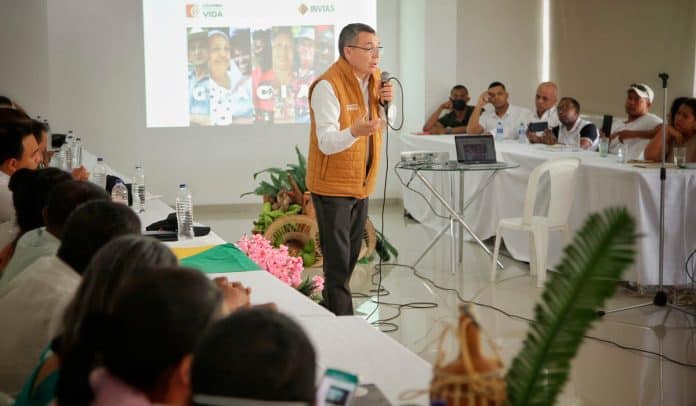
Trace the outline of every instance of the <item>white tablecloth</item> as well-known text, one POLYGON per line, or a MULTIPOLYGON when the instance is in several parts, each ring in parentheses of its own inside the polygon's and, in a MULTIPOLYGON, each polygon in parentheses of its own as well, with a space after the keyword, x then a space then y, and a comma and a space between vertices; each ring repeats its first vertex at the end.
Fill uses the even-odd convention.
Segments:
MULTIPOLYGON (((602 159, 597 152, 555 150, 543 145, 527 145, 515 142, 496 142, 498 160, 516 162, 521 167, 498 172, 491 182, 465 212, 465 219, 480 238, 494 237, 497 224, 500 218, 521 216, 529 174, 536 166, 549 159, 572 156, 579 157, 582 161, 578 174, 574 202, 569 221, 571 231, 575 232, 581 227, 588 214, 613 206, 625 206, 636 219, 638 230, 643 236, 638 242, 635 263, 624 275, 624 279, 648 286, 658 284, 659 217, 660 197, 659 169, 648 169, 617 163, 614 155, 602 159)), ((668 169, 665 187, 665 246, 664 283, 668 285, 686 285, 687 279, 684 269, 686 258, 696 247, 696 169, 668 169)), ((448 151, 451 159, 456 159, 453 136, 433 136, 401 135, 401 151, 448 151)), ((448 222, 436 217, 428 207, 423 198, 404 187, 404 205, 407 211, 422 223, 438 230, 448 222)), ((505 246, 517 260, 528 261, 528 236, 523 232, 504 231, 505 246)), ((447 173, 423 172, 438 190, 447 197, 453 198, 458 195, 458 181, 454 174, 447 173)), ((557 264, 562 252, 563 240, 560 234, 550 236, 549 265, 557 264)), ((469 197, 487 175, 479 172, 466 172, 465 177, 465 198, 469 197)), ((444 208, 438 204, 419 180, 415 179, 409 185, 424 194, 439 214, 446 214, 444 208)), ((548 183, 541 187, 536 211, 541 214, 548 206, 548 183)), ((409 171, 400 171, 405 181, 409 179, 409 171)))

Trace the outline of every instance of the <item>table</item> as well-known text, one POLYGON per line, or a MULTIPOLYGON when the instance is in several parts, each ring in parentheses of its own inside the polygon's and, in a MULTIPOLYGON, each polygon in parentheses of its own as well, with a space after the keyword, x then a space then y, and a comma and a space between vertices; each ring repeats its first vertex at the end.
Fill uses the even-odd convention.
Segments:
MULTIPOLYGON (((486 187, 499 171, 515 168, 520 165, 509 162, 500 162, 494 165, 473 165, 461 164, 456 161, 449 161, 445 163, 414 163, 402 161, 396 164, 395 169, 411 171, 448 211, 449 215, 449 225, 442 228, 413 264, 414 268, 418 264, 444 234, 449 229, 452 236, 451 243, 451 270, 453 274, 456 269, 456 252, 458 251, 459 261, 461 265, 463 257, 464 228, 476 242, 492 258, 492 253, 471 228, 464 219, 464 213, 466 209, 486 187), (456 209, 454 199, 450 202, 443 196, 421 172, 430 172, 452 174, 458 174, 459 181, 458 206, 456 209), (464 198, 465 172, 487 172, 487 177, 481 183, 465 204, 464 198), (455 220, 458 224, 460 246, 457 251, 455 239, 455 220)), ((504 268, 501 262, 497 261, 498 266, 502 269, 504 268)))
MULTIPOLYGON (((581 159, 576 185, 575 197, 569 220, 570 230, 576 232, 589 214, 613 206, 625 206, 636 220, 638 231, 644 236, 638 241, 635 264, 624 273, 623 278, 643 286, 652 286, 658 284, 659 210, 660 193, 659 170, 617 163, 614 155, 603 159, 597 152, 573 151, 541 145, 520 144, 513 142, 496 142, 497 159, 519 163, 519 167, 501 172, 466 210, 465 215, 469 224, 480 238, 493 237, 499 218, 519 217, 522 213, 528 177, 533 169, 546 160, 563 157, 577 157, 581 159)), ((668 169, 666 182, 665 239, 665 284, 682 286, 688 283, 684 268, 687 257, 696 247, 696 169, 668 169)), ((446 151, 455 157, 454 136, 437 136, 401 135, 402 151, 424 150, 429 151, 446 151)), ((438 230, 446 224, 433 214, 420 196, 404 189, 404 206, 412 216, 431 228, 438 230)), ((528 261, 528 237, 525 233, 505 231, 503 235, 507 249, 516 260, 528 261)), ((427 178, 442 195, 457 191, 457 185, 450 185, 446 177, 432 172, 427 178)), ((551 238, 549 246, 549 265, 556 265, 562 254, 562 238, 551 238)), ((544 213, 548 206, 548 181, 543 179, 535 213, 544 213)), ((467 176, 465 183, 465 197, 483 181, 483 176, 467 176)), ((420 188, 429 200, 433 196, 426 188, 420 188)), ((443 210, 442 205, 435 205, 436 209, 443 210)))
MULTIPOLYGON (((252 289, 251 304, 275 303, 279 310, 293 318, 303 327, 313 344, 317 355, 317 379, 321 378, 326 368, 331 367, 355 373, 360 377, 361 383, 374 383, 385 395, 392 404, 405 404, 399 398, 400 393, 407 390, 428 388, 432 373, 432 368, 430 364, 358 316, 337 317, 326 309, 265 271, 246 271, 229 273, 207 274, 210 278, 222 276, 232 281, 238 281, 252 289)), ((143 227, 165 217, 174 210, 158 198, 148 198, 146 202, 146 209, 144 213, 139 214, 143 227)), ((209 235, 190 240, 164 243, 171 247, 191 247, 221 244, 225 242, 212 231, 209 235)), ((428 405, 429 401, 426 393, 408 402, 409 404, 428 405)))
POLYGON ((361 383, 374 383, 382 391, 392 404, 409 404, 430 405, 427 392, 412 400, 399 400, 400 394, 407 391, 428 389, 432 375, 432 368, 430 364, 385 334, 377 330, 360 317, 354 316, 342 316, 329 319, 323 318, 303 318, 297 320, 307 333, 315 348, 317 355, 317 372, 320 377, 326 368, 332 367, 347 371, 357 371, 361 383))

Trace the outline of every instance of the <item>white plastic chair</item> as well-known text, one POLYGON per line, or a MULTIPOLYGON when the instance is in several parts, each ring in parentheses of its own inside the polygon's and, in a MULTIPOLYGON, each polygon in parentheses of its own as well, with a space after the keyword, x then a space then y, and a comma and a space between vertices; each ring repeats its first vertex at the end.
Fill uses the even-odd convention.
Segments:
POLYGON ((548 232, 559 230, 563 232, 567 244, 571 240, 568 225, 568 218, 574 197, 576 172, 580 162, 580 158, 563 158, 545 162, 537 167, 531 172, 528 182, 523 212, 523 217, 501 219, 496 230, 496 237, 492 263, 491 281, 495 281, 497 270, 496 262, 498 258, 501 239, 501 232, 503 228, 527 231, 531 234, 531 242, 529 250, 530 264, 530 272, 537 275, 537 287, 542 287, 546 278, 548 243, 548 232), (550 186, 549 210, 546 216, 534 216, 533 213, 537 197, 537 192, 540 178, 545 172, 549 172, 550 186))

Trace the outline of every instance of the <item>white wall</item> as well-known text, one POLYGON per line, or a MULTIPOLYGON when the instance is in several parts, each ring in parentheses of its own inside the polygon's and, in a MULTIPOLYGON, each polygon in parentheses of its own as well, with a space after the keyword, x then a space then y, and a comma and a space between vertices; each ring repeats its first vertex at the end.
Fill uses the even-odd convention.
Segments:
POLYGON ((652 112, 662 116, 663 94, 658 72, 666 72, 670 74, 668 105, 675 96, 694 96, 694 49, 696 42, 696 2, 692 0, 611 0, 558 0, 551 3, 552 58, 553 77, 558 80, 563 94, 574 96, 580 101, 583 111, 589 113, 624 115, 624 104, 627 86, 635 81, 649 84, 656 93, 652 112))
MULTIPOLYGON (((471 99, 470 104, 475 104, 478 97, 494 81, 499 81, 505 84, 510 96, 510 103, 530 108, 534 106, 534 98, 536 87, 540 81, 540 68, 542 55, 541 42, 541 0, 467 0, 458 2, 457 27, 457 39, 456 48, 447 51, 457 54, 457 75, 452 79, 468 87, 471 99)), ((449 94, 450 86, 446 89, 442 89, 440 102, 445 101, 449 94)), ((435 108, 433 103, 431 110, 435 108)))
POLYGON ((49 84, 48 74, 49 70, 46 0, 33 0, 29 1, 3 1, 1 5, 0 20, 0 52, 2 56, 0 64, 0 94, 4 95, 21 103, 25 108, 29 108, 33 115, 39 115, 45 118, 49 113, 49 102, 48 98, 49 84))

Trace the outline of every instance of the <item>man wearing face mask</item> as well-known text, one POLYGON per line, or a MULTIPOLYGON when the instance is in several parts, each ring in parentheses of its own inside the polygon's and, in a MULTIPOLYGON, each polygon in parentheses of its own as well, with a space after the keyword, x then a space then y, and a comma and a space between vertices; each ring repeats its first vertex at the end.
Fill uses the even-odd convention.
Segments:
POLYGON ((423 127, 423 131, 433 134, 465 133, 469 119, 474 109, 473 106, 468 106, 469 97, 467 88, 462 85, 457 85, 452 88, 449 99, 440 105, 436 111, 431 115, 423 127), (443 110, 449 110, 451 111, 441 117, 443 110))

